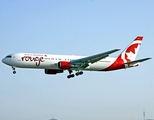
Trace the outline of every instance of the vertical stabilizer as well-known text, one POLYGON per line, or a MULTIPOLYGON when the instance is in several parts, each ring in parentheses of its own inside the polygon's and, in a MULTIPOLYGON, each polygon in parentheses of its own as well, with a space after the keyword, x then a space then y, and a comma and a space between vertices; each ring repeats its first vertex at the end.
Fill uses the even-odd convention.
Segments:
POLYGON ((129 62, 134 61, 136 57, 138 52, 143 39, 143 36, 137 36, 132 42, 120 55, 124 62, 125 63, 129 62))
MULTIPOLYGON (((128 64, 126 67, 126 63, 129 63, 135 60, 136 57, 140 47, 143 37, 141 36, 137 36, 126 49, 122 52, 110 66, 105 69, 105 71, 120 69, 128 67, 128 64)), ((140 61, 144 61, 150 58, 145 58, 147 59, 141 59, 140 61)), ((138 61, 134 61, 137 62, 138 62, 138 61)))

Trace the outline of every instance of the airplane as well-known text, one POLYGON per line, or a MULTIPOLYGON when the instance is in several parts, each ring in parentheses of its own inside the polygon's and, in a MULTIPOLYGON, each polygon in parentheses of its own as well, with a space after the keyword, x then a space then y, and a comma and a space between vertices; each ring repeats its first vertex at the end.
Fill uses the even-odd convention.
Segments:
POLYGON ((111 54, 120 50, 121 49, 114 49, 109 51, 94 55, 90 56, 84 56, 64 55, 49 54, 29 53, 20 53, 10 54, 1 60, 1 61, 7 65, 11 66, 13 70, 13 74, 17 73, 16 72, 15 69, 16 67, 21 68, 27 68, 44 69, 45 74, 48 74, 55 75, 59 73, 63 73, 66 70, 68 70, 69 74, 66 78, 72 78, 83 74, 83 71, 111 71, 113 70, 124 69, 139 66, 141 62, 151 59, 152 58, 146 58, 135 60, 136 56, 138 52, 143 39, 143 36, 137 36, 125 50, 118 56, 114 58, 112 57, 107 57, 111 54), (76 71, 75 75, 72 71, 76 71))

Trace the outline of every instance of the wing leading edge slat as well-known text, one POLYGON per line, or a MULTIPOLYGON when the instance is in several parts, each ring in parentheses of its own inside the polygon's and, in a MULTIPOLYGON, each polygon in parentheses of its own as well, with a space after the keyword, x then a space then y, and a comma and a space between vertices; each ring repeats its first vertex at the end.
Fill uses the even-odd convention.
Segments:
POLYGON ((71 63, 73 65, 77 65, 86 64, 86 67, 88 63, 91 63, 92 64, 100 60, 109 56, 109 54, 111 54, 115 52, 121 50, 119 49, 115 49, 113 50, 112 50, 102 53, 90 56, 82 58, 76 60, 72 60, 71 63))

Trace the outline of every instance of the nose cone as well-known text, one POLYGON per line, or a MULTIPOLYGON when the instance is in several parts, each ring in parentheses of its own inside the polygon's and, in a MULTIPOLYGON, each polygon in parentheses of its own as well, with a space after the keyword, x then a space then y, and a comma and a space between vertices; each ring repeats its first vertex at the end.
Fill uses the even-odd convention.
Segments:
POLYGON ((7 65, 10 65, 11 67, 11 60, 10 59, 5 57, 5 58, 2 59, 2 62, 7 65))
POLYGON ((2 62, 6 64, 6 62, 4 61, 6 61, 4 57, 2 60, 2 62))

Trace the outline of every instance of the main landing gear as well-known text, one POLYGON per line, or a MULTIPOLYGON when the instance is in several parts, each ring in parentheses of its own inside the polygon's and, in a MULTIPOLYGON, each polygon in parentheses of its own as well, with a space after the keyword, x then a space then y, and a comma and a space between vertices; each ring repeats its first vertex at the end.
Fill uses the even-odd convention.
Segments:
POLYGON ((78 72, 74 75, 78 76, 83 74, 83 72, 81 71, 78 72))
POLYGON ((79 71, 75 73, 75 76, 74 74, 71 73, 74 71, 70 70, 69 71, 69 75, 67 77, 68 79, 71 78, 75 77, 76 74, 76 76, 82 75, 84 73, 81 71, 79 71))
POLYGON ((13 74, 16 74, 15 68, 12 66, 13 74))

